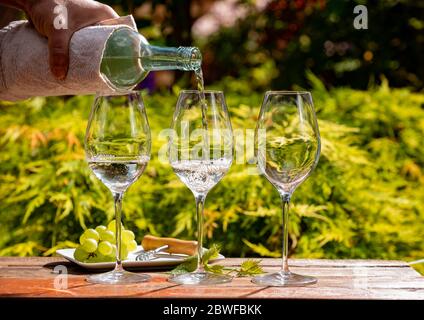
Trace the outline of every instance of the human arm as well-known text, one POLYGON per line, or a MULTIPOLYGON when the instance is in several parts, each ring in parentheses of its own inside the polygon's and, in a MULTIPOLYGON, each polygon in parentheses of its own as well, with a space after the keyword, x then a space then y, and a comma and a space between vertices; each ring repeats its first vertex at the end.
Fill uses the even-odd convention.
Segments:
POLYGON ((100 21, 119 17, 117 13, 110 7, 96 1, 90 0, 68 0, 64 1, 56 0, 0 0, 0 4, 2 4, 23 10, 26 14, 29 20, 37 31, 48 39, 50 70, 57 79, 65 79, 69 65, 69 43, 73 33, 82 28, 96 23, 100 21), (59 26, 55 23, 61 13, 62 22, 59 26))

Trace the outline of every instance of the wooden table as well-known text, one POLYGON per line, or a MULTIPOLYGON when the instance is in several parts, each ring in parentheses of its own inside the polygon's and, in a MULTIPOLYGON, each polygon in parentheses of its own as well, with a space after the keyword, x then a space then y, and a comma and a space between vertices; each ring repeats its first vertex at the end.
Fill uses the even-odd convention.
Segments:
MULTIPOLYGON (((363 300, 386 299, 424 300, 424 278, 404 262, 400 261, 364 260, 290 260, 291 270, 298 273, 318 277, 318 283, 307 287, 280 288, 276 287, 262 287, 252 284, 249 278, 236 278, 232 283, 213 286, 197 287, 176 285, 167 281, 168 274, 161 272, 148 272, 153 277, 150 282, 133 285, 122 285, 118 286, 90 284, 85 281, 87 271, 61 258, 49 258, 33 257, 29 258, 9 257, 0 257, 0 297, 77 298, 121 297, 140 298, 266 298, 293 299, 358 299, 363 300), (54 282, 57 275, 53 271, 56 265, 66 266, 68 273, 68 288, 55 289, 54 282)), ((262 259, 262 265, 267 272, 277 271, 280 264, 280 259, 262 259)), ((230 266, 238 266, 243 259, 230 258, 220 263, 230 266)))

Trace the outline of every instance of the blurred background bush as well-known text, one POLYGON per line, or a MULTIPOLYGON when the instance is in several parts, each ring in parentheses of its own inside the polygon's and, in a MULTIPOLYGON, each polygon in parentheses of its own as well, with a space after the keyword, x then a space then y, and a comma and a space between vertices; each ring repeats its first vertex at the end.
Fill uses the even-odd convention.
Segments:
MULTIPOLYGON (((424 258, 423 230, 424 226, 424 155, 422 144, 424 137, 423 50, 424 2, 410 0, 358 1, 330 0, 308 0, 132 1, 104 1, 121 14, 133 14, 141 31, 153 45, 199 45, 203 54, 206 86, 224 90, 235 129, 254 129, 263 92, 270 89, 312 89, 323 141, 322 155, 317 169, 294 195, 290 225, 291 254, 298 257, 415 259, 424 258), (353 9, 358 3, 368 7, 368 30, 355 30, 353 9)), ((74 245, 83 229, 109 220, 113 217, 112 199, 106 189, 90 172, 84 160, 83 137, 93 97, 76 96, 61 98, 36 98, 19 103, 0 102, 0 255, 51 255, 57 248, 74 245)), ((158 135, 161 130, 169 127, 178 92, 182 88, 193 86, 193 75, 181 72, 156 72, 145 81, 144 97, 153 134, 152 159, 144 175, 128 192, 124 204, 125 224, 136 231, 139 240, 145 234, 191 238, 195 236, 194 205, 190 191, 179 182, 169 165, 160 163, 156 154, 167 141, 158 135)), ((248 174, 254 167, 247 164, 233 164, 229 173, 209 195, 205 213, 207 243, 220 242, 227 256, 279 256, 281 237, 279 197, 273 187, 263 178, 248 174)), ((3 13, 0 25, 17 17, 12 11, 3 13)))

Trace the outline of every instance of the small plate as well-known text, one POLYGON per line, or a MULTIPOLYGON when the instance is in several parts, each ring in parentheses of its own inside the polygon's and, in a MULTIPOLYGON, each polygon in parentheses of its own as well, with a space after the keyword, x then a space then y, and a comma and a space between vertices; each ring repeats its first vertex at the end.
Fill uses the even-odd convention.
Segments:
MULTIPOLYGON (((136 261, 135 259, 137 255, 131 252, 128 255, 127 259, 122 262, 123 266, 127 268, 147 269, 151 269, 172 267, 176 266, 185 261, 189 256, 181 254, 176 254, 160 253, 160 257, 154 259, 149 261, 136 261)), ((74 248, 69 248, 65 249, 60 249, 55 252, 70 261, 75 263, 84 268, 91 270, 98 270, 113 269, 115 265, 115 262, 88 263, 80 262, 74 258, 74 248)), ((214 261, 226 259, 223 255, 219 254, 218 258, 214 259, 214 261)), ((133 252, 143 250, 143 246, 139 246, 133 252)))

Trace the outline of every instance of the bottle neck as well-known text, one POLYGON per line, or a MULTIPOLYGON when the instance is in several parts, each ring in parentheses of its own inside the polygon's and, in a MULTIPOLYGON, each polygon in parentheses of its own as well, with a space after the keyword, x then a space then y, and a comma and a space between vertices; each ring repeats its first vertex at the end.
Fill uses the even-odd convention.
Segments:
POLYGON ((147 71, 172 70, 177 70, 191 71, 200 69, 201 65, 201 54, 198 48, 194 47, 163 47, 143 44, 145 45, 141 45, 140 56, 140 61, 143 69, 147 71))

